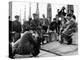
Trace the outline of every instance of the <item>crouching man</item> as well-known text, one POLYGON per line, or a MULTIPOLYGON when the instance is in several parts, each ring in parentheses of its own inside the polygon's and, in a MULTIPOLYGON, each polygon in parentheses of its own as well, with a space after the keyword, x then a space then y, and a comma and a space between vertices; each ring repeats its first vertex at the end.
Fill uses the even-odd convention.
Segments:
POLYGON ((77 24, 75 20, 76 20, 76 18, 73 14, 72 18, 70 14, 68 14, 67 18, 68 16, 68 22, 63 26, 67 26, 64 30, 62 35, 61 36, 61 42, 62 44, 64 40, 66 40, 68 45, 72 44, 72 38, 73 34, 77 32, 77 24))
POLYGON ((12 45, 12 53, 14 54, 12 54, 14 58, 15 54, 25 55, 30 54, 32 54, 33 56, 37 56, 40 52, 39 50, 40 48, 40 41, 38 40, 40 40, 37 33, 35 33, 32 31, 27 31, 29 32, 25 32, 22 37, 13 44, 12 45))

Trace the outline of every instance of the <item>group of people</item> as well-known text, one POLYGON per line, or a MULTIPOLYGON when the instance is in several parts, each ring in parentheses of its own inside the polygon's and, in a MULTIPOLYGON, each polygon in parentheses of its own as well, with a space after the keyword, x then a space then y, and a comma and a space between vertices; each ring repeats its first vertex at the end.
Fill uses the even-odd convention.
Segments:
MULTIPOLYGON (((77 32, 78 28, 77 27, 76 16, 74 15, 74 11, 73 10, 69 11, 72 13, 68 13, 64 12, 65 8, 64 6, 61 10, 61 12, 60 10, 56 16, 56 19, 55 17, 53 22, 51 22, 50 26, 50 30, 54 31, 55 30, 57 31, 55 32, 59 35, 57 36, 61 38, 58 39, 61 44, 64 43, 64 40, 67 41, 67 44, 72 44, 72 37, 75 32, 77 32)), ((58 10, 59 10, 59 9, 58 8, 58 10)))
POLYGON ((12 57, 16 55, 14 54, 23 54, 21 55, 28 54, 32 54, 33 56, 37 56, 39 53, 41 42, 42 44, 45 40, 44 34, 49 33, 47 32, 52 31, 56 33, 58 35, 55 35, 61 38, 57 38, 57 42, 58 40, 62 45, 64 42, 64 40, 67 41, 68 46, 70 44, 72 44, 72 39, 73 33, 77 32, 77 28, 76 17, 74 14, 74 12, 75 11, 71 10, 71 14, 64 12, 65 8, 66 7, 62 7, 61 11, 60 9, 60 12, 58 8, 58 12, 55 17, 54 19, 53 17, 53 21, 49 22, 49 19, 44 17, 46 16, 43 14, 43 18, 42 19, 38 17, 38 15, 34 13, 33 16, 34 19, 31 18, 30 17, 28 21, 24 21, 23 25, 21 25, 21 23, 19 21, 19 17, 17 14, 15 17, 16 20, 15 21, 11 21, 9 16, 9 47, 10 45, 9 50, 10 50, 9 54, 10 56, 8 57, 12 58, 14 58, 12 57), (12 46, 12 42, 14 43, 12 46), (24 33, 23 34, 23 35, 20 34, 24 33))

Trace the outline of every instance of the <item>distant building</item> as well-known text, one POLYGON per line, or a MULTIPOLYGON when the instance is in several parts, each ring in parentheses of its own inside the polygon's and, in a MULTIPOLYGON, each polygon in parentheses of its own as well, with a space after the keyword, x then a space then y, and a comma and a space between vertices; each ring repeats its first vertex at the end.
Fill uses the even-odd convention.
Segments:
POLYGON ((47 17, 49 20, 50 23, 52 19, 52 10, 51 5, 52 4, 48 3, 47 8, 47 17))
POLYGON ((39 3, 37 3, 36 13, 38 16, 39 19, 39 3))
POLYGON ((31 4, 30 2, 29 9, 29 18, 31 18, 31 4))
POLYGON ((68 14, 72 14, 72 11, 74 11, 74 6, 73 5, 67 5, 67 12, 68 14), (72 11, 71 10, 72 10, 72 11))
POLYGON ((23 22, 26 21, 26 6, 25 4, 24 13, 24 17, 23 22))

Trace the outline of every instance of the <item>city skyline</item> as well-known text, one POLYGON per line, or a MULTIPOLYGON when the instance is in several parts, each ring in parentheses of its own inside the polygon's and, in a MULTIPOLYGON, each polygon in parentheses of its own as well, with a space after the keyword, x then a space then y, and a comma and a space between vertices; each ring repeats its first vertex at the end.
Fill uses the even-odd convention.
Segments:
MULTIPOLYGON (((29 13, 30 13, 29 9, 30 10, 31 9, 31 16, 33 19, 33 15, 32 17, 33 13, 36 13, 37 3, 33 3, 25 2, 12 2, 12 20, 15 20, 14 16, 16 15, 20 15, 21 13, 21 20, 25 19, 24 18, 24 14, 25 8, 24 10, 26 4, 26 14, 25 12, 26 16, 26 19, 27 21, 30 15, 29 13), (30 7, 31 4, 31 8, 30 7), (21 11, 21 12, 20 13, 20 11, 21 11)), ((42 15, 45 14, 46 19, 47 17, 47 4, 49 3, 39 3, 39 17, 42 18, 42 15)), ((58 5, 60 4, 55 5, 57 4, 52 4, 51 2, 52 12, 52 20, 54 18, 57 13, 57 9, 61 9, 64 5, 67 9, 67 5, 62 4, 58 5)), ((74 13, 76 16, 77 17, 77 8, 76 10, 77 6, 74 6, 74 8, 76 11, 74 11, 74 13)))

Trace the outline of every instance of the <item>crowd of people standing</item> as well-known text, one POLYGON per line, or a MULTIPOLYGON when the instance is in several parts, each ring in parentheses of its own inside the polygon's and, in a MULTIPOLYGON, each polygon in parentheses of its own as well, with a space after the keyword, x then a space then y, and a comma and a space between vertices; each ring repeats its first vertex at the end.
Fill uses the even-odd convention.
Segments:
MULTIPOLYGON (((43 15, 43 18, 39 18, 37 14, 35 12, 33 15, 33 19, 31 18, 30 17, 28 21, 24 21, 22 26, 21 23, 19 20, 19 16, 17 14, 15 17, 16 20, 15 21, 11 21, 9 16, 9 29, 10 27, 9 32, 9 42, 10 46, 13 46, 10 44, 13 42, 17 44, 14 45, 18 47, 18 48, 13 50, 16 52, 16 51, 19 52, 20 50, 20 54, 28 54, 23 52, 27 52, 26 51, 28 52, 31 51, 31 52, 33 55, 34 56, 38 55, 39 53, 40 46, 42 43, 43 45, 46 37, 44 36, 45 34, 51 32, 49 31, 57 33, 56 34, 56 36, 58 36, 56 41, 60 42, 62 45, 64 42, 64 40, 68 42, 67 43, 68 45, 72 44, 72 42, 73 38, 72 40, 73 33, 77 32, 78 28, 77 29, 76 15, 75 17, 74 12, 75 11, 71 10, 71 13, 68 13, 63 10, 65 10, 65 6, 64 8, 63 6, 61 10, 58 9, 57 11, 58 11, 57 13, 51 22, 50 22, 48 18, 47 19, 43 13, 42 17, 43 15), (20 39, 21 39, 20 42, 17 43, 15 42, 20 39), (25 35, 21 36, 22 32, 23 34, 25 35), (29 31, 28 32, 28 33, 25 32, 29 31), (29 41, 29 45, 28 43, 29 41), (28 47, 32 47, 30 48, 28 47), (27 50, 29 49, 29 51, 27 50), (28 48, 25 48, 26 47, 28 48)), ((48 42, 51 42, 51 40, 49 41, 45 40, 48 42)), ((10 47, 11 50, 12 47, 11 47, 10 47)), ((11 54, 10 56, 12 57, 11 54)))

